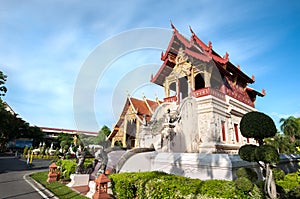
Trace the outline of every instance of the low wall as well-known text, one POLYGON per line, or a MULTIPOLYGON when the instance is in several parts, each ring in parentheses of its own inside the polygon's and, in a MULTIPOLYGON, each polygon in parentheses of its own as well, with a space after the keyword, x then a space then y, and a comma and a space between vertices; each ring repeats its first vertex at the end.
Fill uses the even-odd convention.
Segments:
MULTIPOLYGON (((148 152, 136 154, 130 157, 123 165, 118 172, 131 172, 154 171, 163 171, 167 173, 179 175, 192 178, 197 178, 203 180, 215 179, 226 180, 232 180, 236 179, 236 170, 241 167, 249 167, 255 169, 259 175, 259 178, 262 178, 261 174, 260 169, 257 163, 253 163, 241 160, 238 155, 220 154, 213 154, 191 153, 168 153, 153 151, 155 152, 148 152)), ((296 171, 299 167, 297 164, 300 156, 285 155, 281 155, 280 159, 279 167, 283 169, 286 173, 296 171)))

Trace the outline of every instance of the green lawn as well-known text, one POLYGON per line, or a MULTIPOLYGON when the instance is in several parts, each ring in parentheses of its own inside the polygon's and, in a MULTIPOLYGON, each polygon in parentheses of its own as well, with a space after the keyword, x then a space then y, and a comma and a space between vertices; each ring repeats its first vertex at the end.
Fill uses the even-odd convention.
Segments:
POLYGON ((70 188, 63 184, 59 182, 54 182, 50 183, 46 182, 48 173, 46 170, 45 172, 41 172, 32 174, 31 177, 42 185, 49 190, 59 198, 62 199, 68 199, 72 198, 77 199, 85 199, 88 197, 83 196, 72 190, 70 188))

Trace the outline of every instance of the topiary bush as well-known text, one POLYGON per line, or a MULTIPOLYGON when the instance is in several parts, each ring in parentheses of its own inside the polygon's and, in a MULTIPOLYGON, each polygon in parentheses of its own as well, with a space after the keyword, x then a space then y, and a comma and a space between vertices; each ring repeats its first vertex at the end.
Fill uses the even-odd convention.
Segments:
POLYGON ((238 178, 245 177, 250 180, 250 181, 254 183, 258 180, 258 176, 256 172, 251 168, 248 168, 242 167, 238 169, 236 173, 238 178))
POLYGON ((278 163, 280 159, 279 159, 280 157, 278 152, 275 148, 274 146, 268 145, 260 145, 255 151, 255 156, 258 161, 262 161, 266 163, 278 163))
POLYGON ((235 180, 235 184, 236 188, 246 193, 250 192, 253 188, 253 183, 247 178, 245 177, 241 177, 235 180))
POLYGON ((274 137, 277 132, 276 127, 273 120, 267 115, 263 113, 259 112, 249 112, 244 115, 241 120, 240 124, 240 128, 241 134, 245 137, 250 138, 261 139, 269 137, 274 137))
POLYGON ((258 146, 250 144, 246 145, 244 145, 239 149, 238 153, 241 159, 247 161, 251 162, 255 162, 257 161, 256 157, 255 152, 258 146))
POLYGON ((259 144, 259 147, 255 147, 254 145, 245 145, 240 148, 239 153, 242 160, 253 162, 257 162, 266 174, 266 178, 265 183, 264 190, 270 198, 275 199, 277 196, 276 192, 276 188, 270 165, 270 163, 275 163, 279 162, 279 155, 276 149, 272 146, 268 145, 264 145, 264 138, 273 137, 277 132, 276 127, 272 119, 268 116, 263 113, 257 112, 249 112, 244 115, 241 120, 240 125, 241 134, 247 138, 253 138, 257 140, 259 144), (261 164, 260 162, 261 161, 265 164, 261 164))

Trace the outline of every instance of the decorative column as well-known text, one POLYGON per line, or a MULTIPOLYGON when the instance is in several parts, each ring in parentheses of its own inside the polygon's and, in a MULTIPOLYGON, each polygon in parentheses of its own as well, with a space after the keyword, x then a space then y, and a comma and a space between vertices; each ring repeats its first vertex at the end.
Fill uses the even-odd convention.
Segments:
POLYGON ((126 147, 126 138, 127 130, 127 126, 128 120, 127 122, 127 118, 125 115, 124 121, 123 136, 123 140, 122 141, 123 147, 126 147))
POLYGON ((195 79, 194 72, 194 68, 192 68, 191 71, 190 79, 191 83, 190 82, 191 86, 191 90, 194 91, 195 89, 195 79))
POLYGON ((169 82, 166 78, 165 81, 164 86, 165 92, 165 96, 166 98, 170 96, 170 87, 169 89, 170 85, 169 82))
POLYGON ((139 146, 139 135, 138 137, 140 126, 140 122, 137 118, 136 123, 136 128, 135 143, 135 148, 138 148, 139 146))
POLYGON ((114 147, 115 141, 115 137, 113 138, 112 139, 111 147, 114 147))
POLYGON ((176 85, 177 99, 177 104, 180 104, 180 82, 179 78, 177 78, 176 85))

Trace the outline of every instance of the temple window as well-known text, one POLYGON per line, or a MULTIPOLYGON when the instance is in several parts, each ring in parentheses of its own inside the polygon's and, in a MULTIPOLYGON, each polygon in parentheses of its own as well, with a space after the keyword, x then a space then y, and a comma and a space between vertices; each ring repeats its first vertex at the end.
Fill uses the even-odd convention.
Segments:
POLYGON ((116 141, 114 144, 114 146, 118 146, 122 147, 123 145, 121 141, 116 141))
POLYGON ((130 144, 130 148, 134 148, 135 146, 135 142, 136 140, 135 139, 131 139, 130 141, 131 143, 130 144))
POLYGON ((181 77, 183 78, 179 78, 179 82, 180 86, 179 84, 180 91, 180 95, 181 99, 183 99, 187 97, 188 97, 188 89, 189 89, 187 77, 181 77))
POLYGON ((222 134, 222 139, 225 143, 226 140, 226 136, 225 127, 225 121, 221 121, 221 126, 222 130, 221 128, 222 134))
POLYGON ((236 142, 239 142, 239 135, 238 124, 234 124, 234 128, 235 132, 236 142))
POLYGON ((205 82, 201 74, 202 73, 200 73, 196 75, 195 78, 195 90, 197 90, 205 87, 205 82))
POLYGON ((210 81, 211 87, 215 89, 219 90, 223 84, 223 80, 220 74, 220 73, 216 67, 214 67, 212 71, 212 73, 210 81))
POLYGON ((174 82, 172 82, 169 87, 170 89, 170 96, 174 96, 176 92, 176 83, 174 82))

